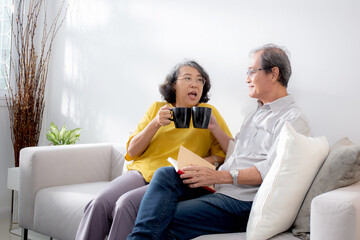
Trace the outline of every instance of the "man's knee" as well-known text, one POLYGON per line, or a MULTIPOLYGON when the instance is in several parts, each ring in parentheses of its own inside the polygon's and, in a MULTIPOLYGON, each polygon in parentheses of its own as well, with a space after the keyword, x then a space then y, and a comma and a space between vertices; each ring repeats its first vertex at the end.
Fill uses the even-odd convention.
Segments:
POLYGON ((171 178, 172 178, 177 175, 177 174, 174 168, 172 167, 162 167, 158 169, 157 169, 154 174, 153 179, 158 179, 165 180, 171 178))

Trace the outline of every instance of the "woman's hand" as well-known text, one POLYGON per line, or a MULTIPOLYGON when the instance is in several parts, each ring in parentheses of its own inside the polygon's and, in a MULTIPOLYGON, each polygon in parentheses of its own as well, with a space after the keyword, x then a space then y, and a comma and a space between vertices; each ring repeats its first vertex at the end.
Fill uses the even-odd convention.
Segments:
POLYGON ((172 117, 170 109, 171 109, 171 106, 167 105, 161 107, 158 112, 154 120, 155 121, 157 125, 161 126, 165 126, 170 124, 171 123, 170 118, 172 117))
POLYGON ((167 105, 161 107, 158 112, 155 118, 138 134, 132 138, 129 144, 127 151, 128 154, 132 157, 136 156, 142 153, 143 153, 150 143, 153 137, 161 126, 164 126, 170 124, 171 113, 170 112, 171 106, 167 105))
POLYGON ((208 186, 212 185, 216 183, 219 183, 221 172, 211 169, 207 167, 197 166, 191 166, 189 167, 185 167, 181 170, 185 172, 185 173, 180 175, 180 178, 183 179, 183 183, 188 185, 191 188, 195 188, 204 186, 208 186))

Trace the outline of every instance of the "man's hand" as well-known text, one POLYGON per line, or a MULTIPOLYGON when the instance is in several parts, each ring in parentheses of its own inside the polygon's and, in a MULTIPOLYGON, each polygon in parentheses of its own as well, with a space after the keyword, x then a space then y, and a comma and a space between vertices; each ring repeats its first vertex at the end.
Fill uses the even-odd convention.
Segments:
POLYGON ((185 173, 180 175, 180 178, 183 179, 183 183, 188 185, 191 188, 196 188, 204 186, 209 186, 219 182, 219 178, 220 176, 219 171, 214 170, 207 167, 197 166, 188 166, 190 167, 185 167, 181 170, 185 172, 185 173))

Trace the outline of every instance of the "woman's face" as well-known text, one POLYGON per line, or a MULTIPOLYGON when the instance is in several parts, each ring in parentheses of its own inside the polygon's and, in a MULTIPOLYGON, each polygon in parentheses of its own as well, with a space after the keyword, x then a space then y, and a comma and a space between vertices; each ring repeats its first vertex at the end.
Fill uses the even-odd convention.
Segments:
POLYGON ((179 69, 178 74, 178 79, 175 81, 174 86, 176 94, 176 100, 175 107, 189 107, 196 106, 201 98, 205 81, 197 69, 189 66, 184 66, 179 69))

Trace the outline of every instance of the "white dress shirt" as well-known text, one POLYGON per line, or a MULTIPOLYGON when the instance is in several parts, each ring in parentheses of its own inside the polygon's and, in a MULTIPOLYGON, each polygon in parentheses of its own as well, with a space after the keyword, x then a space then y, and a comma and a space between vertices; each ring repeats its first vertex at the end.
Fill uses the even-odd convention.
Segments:
MULTIPOLYGON (((276 156, 276 151, 279 134, 285 122, 289 122, 294 128, 298 132, 308 136, 310 135, 310 126, 302 110, 296 105, 292 96, 288 95, 270 103, 264 104, 258 100, 258 106, 256 111, 246 117, 239 132, 235 138, 235 148, 232 154, 218 170, 229 170, 236 169, 236 170, 248 168, 255 166, 261 175, 262 179, 264 179, 270 168, 276 156)), ((259 186, 242 185, 236 186, 229 184, 215 184, 216 192, 244 201, 253 201, 259 186)))

